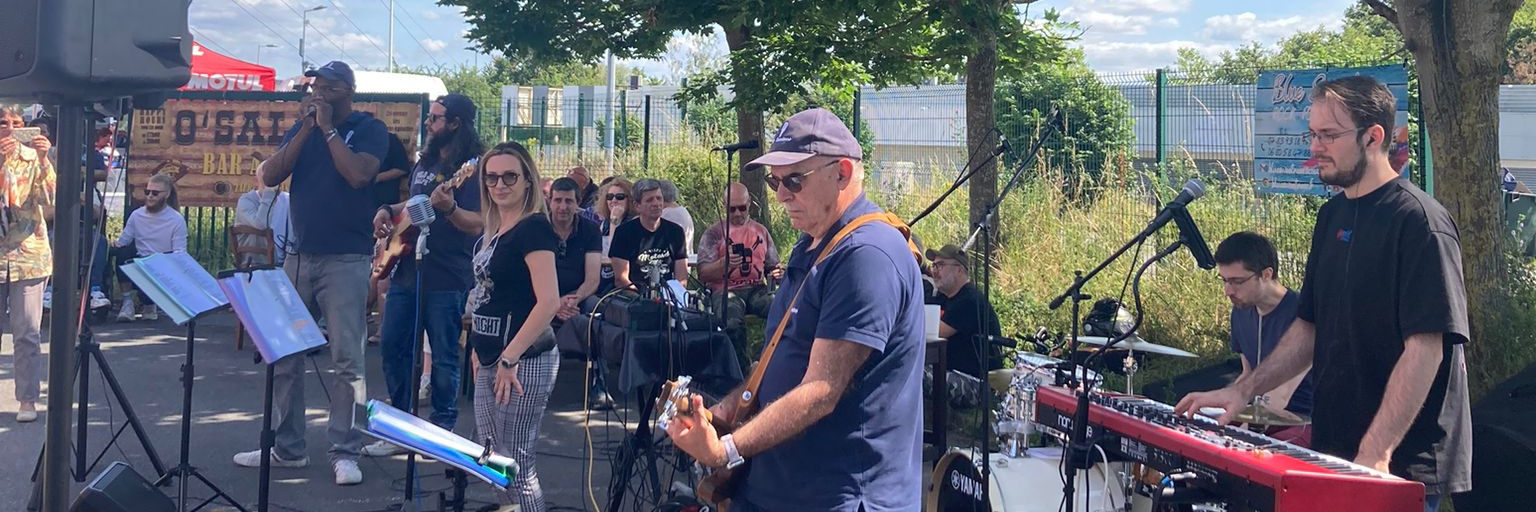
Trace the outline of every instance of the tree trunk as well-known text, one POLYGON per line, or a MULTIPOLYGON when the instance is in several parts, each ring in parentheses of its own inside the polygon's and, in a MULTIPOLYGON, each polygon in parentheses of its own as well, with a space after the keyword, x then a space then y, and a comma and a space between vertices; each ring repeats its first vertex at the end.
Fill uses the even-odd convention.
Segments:
MULTIPOLYGON (((753 202, 760 206, 751 210, 756 220, 765 226, 771 226, 771 216, 767 206, 772 200, 767 194, 762 172, 741 173, 741 166, 762 155, 771 141, 764 140, 764 118, 763 109, 738 105, 735 109, 738 126, 738 141, 760 140, 759 147, 754 149, 744 149, 738 152, 737 168, 733 170, 748 190, 753 202)), ((731 26, 724 29, 728 47, 734 57, 736 51, 744 47, 751 36, 750 28, 745 26, 731 26)), ((735 76, 734 80, 741 81, 744 77, 735 76)))
MULTIPOLYGON (((966 62, 966 90, 965 94, 966 116, 966 136, 968 153, 980 153, 992 150, 998 142, 992 131, 996 125, 994 111, 996 76, 998 62, 996 27, 982 19, 970 23, 976 46, 966 62)), ((996 197, 998 184, 995 161, 991 161, 977 168, 969 183, 969 219, 972 226, 981 221, 987 207, 996 197)), ((999 7, 988 2, 984 2, 990 9, 999 7)), ((985 159, 978 155, 977 160, 985 159)), ((935 246, 943 244, 936 241, 935 246)))
MULTIPOLYGON (((1435 194, 1458 226, 1472 335, 1475 341, 1490 325, 1502 299, 1501 284, 1509 279, 1504 257, 1505 235, 1499 169, 1498 86, 1505 60, 1505 38, 1515 11, 1520 7, 1522 0, 1495 0, 1483 2, 1453 2, 1449 0, 1398 0, 1396 18, 1406 46, 1413 53, 1419 78, 1420 97, 1435 156, 1435 194)), ((1474 342, 1469 347, 1475 352, 1486 345, 1474 342)))

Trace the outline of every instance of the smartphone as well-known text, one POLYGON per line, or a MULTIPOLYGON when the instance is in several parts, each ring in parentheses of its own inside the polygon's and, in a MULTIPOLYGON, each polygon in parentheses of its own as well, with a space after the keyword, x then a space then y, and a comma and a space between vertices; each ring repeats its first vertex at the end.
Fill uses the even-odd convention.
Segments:
POLYGON ((12 137, 21 143, 24 144, 30 145, 35 138, 41 135, 41 128, 37 127, 26 127, 24 128, 16 128, 11 131, 12 137))

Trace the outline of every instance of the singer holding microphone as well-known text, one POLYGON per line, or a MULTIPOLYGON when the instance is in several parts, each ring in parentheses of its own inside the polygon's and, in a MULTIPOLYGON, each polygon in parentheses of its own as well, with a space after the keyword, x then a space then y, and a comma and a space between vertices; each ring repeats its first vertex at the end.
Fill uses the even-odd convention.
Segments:
MULTIPOLYGON (((333 61, 305 74, 313 79, 312 93, 300 102, 300 119, 287 133, 277 151, 257 168, 264 185, 274 187, 290 179, 291 249, 283 267, 312 316, 326 318, 331 362, 336 377, 331 383, 327 437, 331 444, 328 453, 337 485, 355 485, 363 480, 356 461, 363 444, 362 434, 352 429, 354 405, 362 405, 366 395, 364 365, 365 323, 373 240, 370 223, 376 205, 370 188, 389 147, 386 124, 369 114, 351 110, 356 79, 345 62, 333 61)), ((309 463, 305 436, 304 357, 292 357, 278 362, 273 370, 275 442, 271 457, 272 467, 301 468, 309 463)), ((232 461, 241 467, 260 467, 261 449, 236 454, 232 461)))
POLYGON ((559 353, 550 324, 561 305, 555 261, 560 240, 544 212, 546 204, 541 196, 540 177, 526 148, 515 142, 504 142, 479 160, 484 229, 472 262, 475 285, 469 294, 468 307, 473 313, 470 343, 478 358, 474 404, 476 431, 481 439, 489 437, 496 453, 510 455, 517 463, 520 470, 506 492, 495 492, 499 505, 517 504, 522 512, 544 512, 545 506, 536 470, 535 443, 558 369, 559 353))
MULTIPOLYGON (((472 284, 470 264, 473 244, 483 227, 478 177, 469 177, 456 188, 447 181, 484 150, 473 124, 478 110, 472 101, 462 94, 449 94, 432 101, 424 125, 427 136, 426 150, 409 176, 410 201, 380 207, 373 217, 374 235, 382 239, 393 233, 397 216, 407 211, 407 202, 427 200, 436 215, 423 233, 426 239, 417 246, 426 250, 419 264, 413 256, 400 259, 388 289, 380 335, 383 372, 392 405, 405 410, 413 392, 413 352, 418 335, 417 326, 425 331, 431 351, 430 376, 431 423, 452 431, 457 419, 457 385, 459 381, 459 341, 467 294, 472 284)), ((369 456, 388 456, 404 452, 403 448, 381 440, 365 447, 363 453, 369 456)), ((404 221, 416 223, 408 214, 404 221)))

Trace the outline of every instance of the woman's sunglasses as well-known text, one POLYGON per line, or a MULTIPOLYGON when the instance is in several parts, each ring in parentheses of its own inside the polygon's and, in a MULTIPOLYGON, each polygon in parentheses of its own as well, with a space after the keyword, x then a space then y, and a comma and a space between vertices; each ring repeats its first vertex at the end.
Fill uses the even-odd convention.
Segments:
POLYGON ((515 173, 501 173, 499 174, 485 173, 484 178, 487 187, 496 187, 498 182, 508 187, 514 186, 519 180, 521 174, 515 173))
POLYGON ((619 193, 617 194, 607 194, 605 197, 606 200, 613 201, 622 201, 627 200, 628 195, 619 193))

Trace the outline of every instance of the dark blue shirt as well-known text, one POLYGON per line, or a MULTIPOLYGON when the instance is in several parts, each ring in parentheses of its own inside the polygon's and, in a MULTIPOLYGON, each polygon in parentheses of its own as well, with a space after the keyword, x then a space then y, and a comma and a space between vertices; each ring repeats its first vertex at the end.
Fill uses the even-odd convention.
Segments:
MULTIPOLYGON (((1287 289, 1285 295, 1273 311, 1262 317, 1262 334, 1260 330, 1260 317, 1256 307, 1233 308, 1230 315, 1231 329, 1231 344, 1233 351, 1239 353, 1248 363, 1250 368, 1256 368, 1262 360, 1268 358, 1274 351, 1280 339, 1296 318, 1299 305, 1299 295, 1295 291, 1287 289)), ((1310 416, 1312 409, 1312 376, 1310 371, 1293 393, 1284 410, 1310 416)))
MULTIPOLYGON (((471 257, 474 243, 479 235, 469 235, 454 226, 448 216, 440 211, 431 225, 426 242, 427 254, 423 257, 421 281, 423 291, 468 290, 472 285, 471 257)), ((434 189, 458 171, 458 167, 443 170, 438 166, 429 167, 419 163, 411 173, 409 189, 411 195, 430 195, 434 189)), ((453 193, 459 209, 479 213, 481 200, 478 178, 472 176, 464 181, 453 193)), ((413 254, 401 260, 391 286, 413 287, 416 264, 413 254)))
MULTIPOLYGON (((337 169, 329 151, 325 134, 317 128, 312 131, 305 142, 293 168, 290 187, 290 204, 294 246, 298 252, 314 254, 371 254, 374 241, 372 234, 372 220, 377 208, 371 187, 353 188, 337 169)), ((369 113, 353 112, 344 122, 335 127, 339 137, 356 153, 366 153, 383 162, 387 156, 388 134, 386 126, 369 113)), ((296 123, 286 134, 283 143, 285 147, 296 135, 300 127, 296 123)))
MULTIPOLYGON (((747 479, 733 510, 808 511, 919 511, 921 506, 921 463, 923 323, 921 274, 902 234, 884 223, 871 223, 855 229, 820 265, 812 266, 821 248, 809 249, 810 237, 802 236, 790 254, 784 282, 765 321, 770 335, 785 314, 795 290, 804 285, 782 338, 768 366, 759 389, 759 400, 767 406, 801 383, 806 372, 814 339, 821 338, 857 343, 874 349, 856 372, 836 407, 830 414, 787 441, 753 457, 747 479)), ((863 214, 879 212, 880 208, 861 196, 828 231, 826 242, 847 223, 863 214)))

